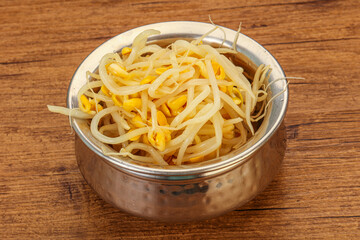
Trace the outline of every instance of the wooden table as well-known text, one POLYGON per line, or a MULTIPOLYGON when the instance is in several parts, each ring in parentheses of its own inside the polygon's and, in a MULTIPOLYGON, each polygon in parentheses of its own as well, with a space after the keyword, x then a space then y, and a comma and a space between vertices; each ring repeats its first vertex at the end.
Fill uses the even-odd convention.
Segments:
POLYGON ((360 9, 358 1, 271 0, 267 1, 157 1, 149 0, 127 1, 52 1, 38 0, 34 1, 2 0, 0 4, 0 77, 1 81, 0 132, 0 239, 101 239, 110 238, 133 239, 222 239, 226 238, 273 239, 360 239, 360 48, 360 9), (306 80, 290 80, 290 104, 286 118, 288 145, 283 167, 267 189, 245 206, 216 219, 188 224, 167 224, 144 220, 121 212, 102 200, 84 181, 77 167, 74 151, 74 135, 70 133, 67 117, 48 112, 46 104, 64 106, 69 82, 76 68, 91 51, 106 40, 126 30, 150 23, 175 20, 190 20, 208 22, 208 14, 219 25, 234 29, 242 22, 242 33, 251 37, 267 48, 278 60, 288 76, 304 77, 306 80))

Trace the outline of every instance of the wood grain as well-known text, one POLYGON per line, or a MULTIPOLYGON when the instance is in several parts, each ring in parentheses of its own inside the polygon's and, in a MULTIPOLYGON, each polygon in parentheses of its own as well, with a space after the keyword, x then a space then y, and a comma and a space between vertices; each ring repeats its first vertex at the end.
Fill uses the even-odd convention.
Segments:
POLYGON ((0 235, 2 239, 225 239, 360 239, 360 69, 358 65, 360 61, 360 9, 358 1, 285 0, 223 1, 164 1, 160 0, 112 1, 85 0, 71 1, 35 1, 1 0, 0 5, 0 80, 2 85, 0 111, 0 210, 0 235), (247 205, 217 219, 187 224, 168 224, 149 221, 128 215, 114 208, 99 198, 84 181, 77 167, 74 152, 74 137, 70 132, 67 118, 47 112, 46 104, 64 105, 68 84, 76 68, 91 51, 109 38, 129 29, 150 23, 177 20, 190 20, 208 22, 208 15, 219 25, 234 29, 242 22, 242 32, 266 47, 278 60, 288 76, 302 76, 305 80, 290 80, 290 103, 286 119, 288 146, 282 169, 268 188, 247 205))

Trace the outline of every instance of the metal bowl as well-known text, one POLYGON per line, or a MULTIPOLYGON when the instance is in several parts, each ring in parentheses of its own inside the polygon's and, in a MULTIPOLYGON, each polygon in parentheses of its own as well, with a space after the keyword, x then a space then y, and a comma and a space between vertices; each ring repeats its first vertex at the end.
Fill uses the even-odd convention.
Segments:
MULTIPOLYGON (((211 218, 224 214, 241 206, 253 198, 268 185, 279 168, 283 159, 286 146, 285 129, 282 123, 285 115, 288 102, 288 90, 280 96, 275 98, 260 128, 255 135, 247 144, 225 156, 206 162, 183 166, 169 166, 163 167, 141 163, 125 158, 120 158, 105 156, 101 150, 102 143, 98 142, 91 134, 88 124, 84 121, 73 119, 73 127, 76 133, 75 140, 77 161, 81 172, 88 184, 105 200, 125 212, 145 218, 169 222, 184 222, 211 218)), ((115 36, 98 47, 80 64, 71 81, 68 92, 67 103, 70 108, 78 106, 77 97, 78 90, 86 83, 85 75, 86 71, 96 71, 100 60, 103 55, 110 52, 115 52, 126 46, 130 46, 136 35, 147 29, 158 29, 162 34, 150 38, 149 41, 166 41, 177 38, 194 39, 199 37, 213 28, 212 24, 180 21, 157 23, 136 28, 115 36)), ((275 59, 268 51, 255 41, 240 33, 237 43, 238 50, 247 56, 257 65, 264 64, 271 65, 272 71, 269 82, 285 77, 283 70, 275 59)), ((208 43, 220 45, 224 37, 223 32, 215 31, 204 40, 208 43)), ((280 80, 271 85, 271 91, 273 96, 286 88, 286 80, 280 80)), ((227 39, 234 40, 236 32, 223 27, 227 39)), ((232 41, 226 40, 224 45, 231 47, 232 41)))

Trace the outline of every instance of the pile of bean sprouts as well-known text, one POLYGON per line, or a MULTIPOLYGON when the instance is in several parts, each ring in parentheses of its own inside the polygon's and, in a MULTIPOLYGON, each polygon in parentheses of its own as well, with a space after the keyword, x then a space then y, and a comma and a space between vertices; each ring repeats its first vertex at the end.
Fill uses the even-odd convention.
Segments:
POLYGON ((252 79, 248 79, 241 66, 236 66, 225 54, 236 54, 236 48, 232 49, 220 47, 216 48, 203 43, 204 38, 218 28, 216 27, 195 41, 178 40, 165 47, 154 44, 147 44, 148 36, 160 34, 158 30, 149 29, 139 34, 134 40, 131 47, 123 48, 121 52, 105 54, 99 64, 98 73, 87 72, 87 83, 78 92, 78 108, 71 109, 53 106, 48 106, 49 110, 80 119, 89 119, 89 124, 92 135, 99 141, 112 147, 113 151, 103 150, 105 154, 129 157, 134 160, 162 165, 180 165, 204 161, 225 155, 245 144, 254 134, 259 121, 265 116, 268 100, 268 80, 271 71, 270 66, 260 65, 252 79))

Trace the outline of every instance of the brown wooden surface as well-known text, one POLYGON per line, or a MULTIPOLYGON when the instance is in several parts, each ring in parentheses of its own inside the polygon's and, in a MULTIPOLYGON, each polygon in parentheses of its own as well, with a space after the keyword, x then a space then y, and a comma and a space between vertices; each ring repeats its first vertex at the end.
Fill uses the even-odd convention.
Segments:
POLYGON ((106 239, 110 238, 133 239, 222 239, 226 238, 271 239, 360 239, 360 47, 360 12, 359 1, 270 0, 266 1, 158 1, 150 0, 128 1, 84 1, 37 1, 1 0, 0 5, 0 67, 1 95, 0 114, 0 239, 106 239), (65 106, 67 88, 72 75, 79 64, 93 49, 106 40, 126 30, 150 23, 175 20, 190 20, 208 22, 209 13, 216 24, 235 29, 242 22, 242 32, 266 47, 279 61, 288 76, 302 76, 306 80, 290 80, 290 103, 286 119, 288 146, 282 169, 267 189, 248 204, 224 216, 211 220, 186 224, 167 224, 149 221, 126 214, 114 208, 99 198, 83 179, 77 167, 74 151, 74 137, 71 133, 67 118, 47 111, 46 104, 65 106))

